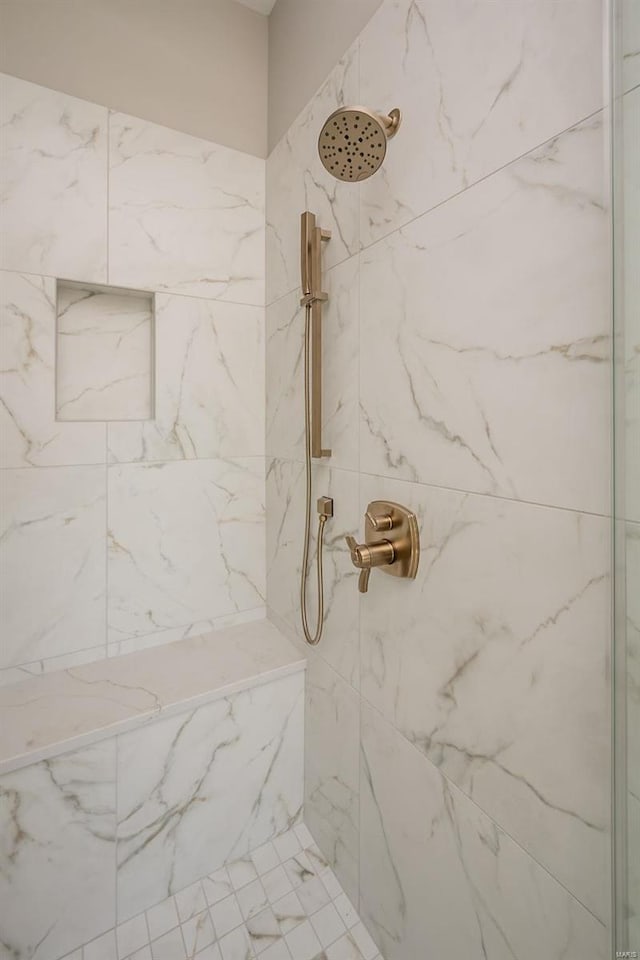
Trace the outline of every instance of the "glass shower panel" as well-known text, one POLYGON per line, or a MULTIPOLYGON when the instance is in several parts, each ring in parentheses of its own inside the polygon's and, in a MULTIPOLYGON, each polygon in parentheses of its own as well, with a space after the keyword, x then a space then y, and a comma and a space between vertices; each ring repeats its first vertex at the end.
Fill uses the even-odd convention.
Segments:
POLYGON ((616 345, 615 434, 616 503, 615 510, 616 559, 615 648, 616 812, 616 950, 640 957, 640 0, 621 0, 615 12, 615 46, 613 87, 614 255, 616 270, 614 327, 616 345))

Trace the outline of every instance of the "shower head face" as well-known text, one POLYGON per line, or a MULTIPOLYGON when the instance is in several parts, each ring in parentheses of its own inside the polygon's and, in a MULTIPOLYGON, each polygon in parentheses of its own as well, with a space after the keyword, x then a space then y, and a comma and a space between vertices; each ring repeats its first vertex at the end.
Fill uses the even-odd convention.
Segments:
POLYGON ((341 108, 332 113, 321 129, 318 141, 319 155, 324 166, 331 175, 342 181, 355 182, 367 179, 379 169, 386 155, 387 140, 395 134, 400 121, 400 112, 394 109, 388 117, 384 117, 358 106, 341 108))

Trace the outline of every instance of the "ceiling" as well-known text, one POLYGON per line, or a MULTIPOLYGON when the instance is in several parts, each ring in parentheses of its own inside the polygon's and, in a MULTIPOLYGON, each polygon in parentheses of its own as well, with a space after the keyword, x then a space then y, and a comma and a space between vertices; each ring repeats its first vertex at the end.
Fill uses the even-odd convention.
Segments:
POLYGON ((265 15, 269 15, 274 7, 276 0, 238 0, 236 1, 254 10, 255 11, 265 15))

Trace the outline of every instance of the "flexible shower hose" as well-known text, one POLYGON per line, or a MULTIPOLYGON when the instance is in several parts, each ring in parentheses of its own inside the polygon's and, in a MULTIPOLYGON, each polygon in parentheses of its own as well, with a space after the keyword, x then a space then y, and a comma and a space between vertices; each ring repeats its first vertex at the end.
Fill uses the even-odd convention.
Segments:
POLYGON ((300 597, 302 625, 306 642, 310 645, 317 645, 322 636, 324 621, 324 592, 322 559, 324 532, 327 516, 321 513, 319 517, 317 540, 317 553, 316 557, 317 569, 318 606, 316 627, 312 634, 309 628, 307 613, 306 592, 308 573, 310 541, 312 487, 311 456, 311 419, 310 382, 310 337, 312 305, 309 301, 305 306, 304 363, 305 434, 306 501, 304 543, 302 564, 300 597))

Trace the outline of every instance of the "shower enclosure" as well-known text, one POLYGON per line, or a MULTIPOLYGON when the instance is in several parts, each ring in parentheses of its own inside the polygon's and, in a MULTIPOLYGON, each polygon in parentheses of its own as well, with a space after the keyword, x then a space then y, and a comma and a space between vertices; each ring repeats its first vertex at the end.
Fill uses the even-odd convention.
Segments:
POLYGON ((269 20, 231 0, 0 0, 0 491, 0 960, 611 960, 640 952, 640 0, 348 0, 277 0, 269 20), (314 56, 331 34, 341 49, 328 45, 316 74, 314 56), (369 14, 347 30, 351 10, 367 4, 369 14), (105 91, 98 79, 124 80, 105 91))
POLYGON ((615 751, 615 949, 620 956, 637 956, 640 952, 640 54, 638 36, 640 5, 636 0, 621 0, 614 8, 613 53, 613 115, 614 255, 614 319, 615 361, 614 365, 615 509, 615 593, 614 616, 615 654, 614 707, 615 751))

